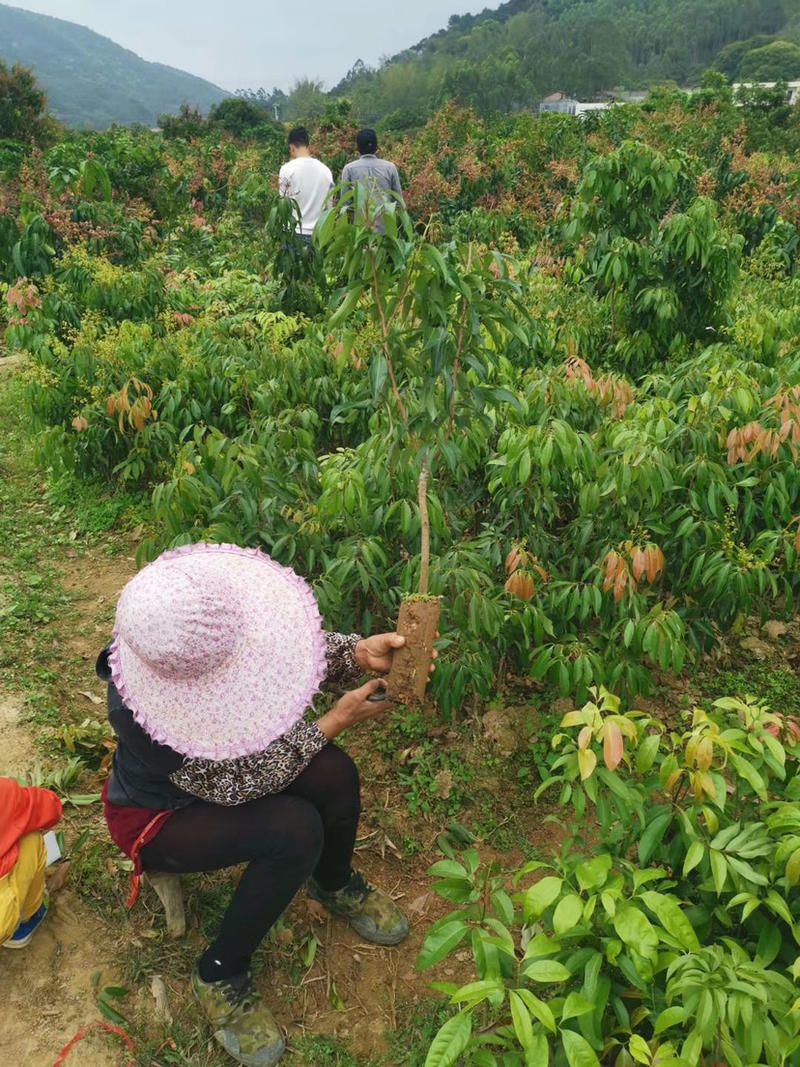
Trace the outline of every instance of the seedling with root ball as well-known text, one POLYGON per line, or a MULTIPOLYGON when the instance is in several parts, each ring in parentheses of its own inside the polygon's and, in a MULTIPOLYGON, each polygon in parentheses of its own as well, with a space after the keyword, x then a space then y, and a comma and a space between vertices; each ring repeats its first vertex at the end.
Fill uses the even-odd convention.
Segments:
POLYGON ((490 385, 491 363, 511 336, 526 337, 519 321, 526 313, 515 301, 518 286, 508 277, 505 261, 498 252, 478 252, 473 245, 450 244, 441 249, 415 233, 411 219, 399 203, 376 204, 357 183, 318 224, 314 239, 323 251, 330 273, 344 279, 338 306, 327 325, 334 331, 357 312, 371 319, 369 334, 375 338, 369 353, 369 374, 376 406, 385 405, 392 453, 417 471, 417 498, 420 526, 420 544, 417 592, 402 600, 397 626, 407 643, 396 652, 388 681, 388 696, 397 703, 414 704, 424 698, 446 576, 431 567, 431 527, 428 508, 429 485, 435 484, 437 464, 444 460, 451 465, 459 462, 458 438, 478 422, 492 423, 487 406, 518 402, 510 391, 490 385))

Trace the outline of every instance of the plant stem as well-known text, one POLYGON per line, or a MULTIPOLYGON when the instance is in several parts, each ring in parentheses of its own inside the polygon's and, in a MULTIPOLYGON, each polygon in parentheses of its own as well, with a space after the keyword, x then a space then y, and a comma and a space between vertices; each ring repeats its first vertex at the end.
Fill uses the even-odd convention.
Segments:
POLYGON ((428 594, 430 557, 430 527, 427 503, 427 491, 429 471, 428 456, 423 453, 418 484, 418 496, 421 524, 421 563, 419 585, 419 593, 424 596, 428 594))
POLYGON ((369 255, 373 278, 373 295, 381 323, 382 345, 386 362, 392 390, 402 419, 407 428, 409 420, 408 412, 400 394, 394 371, 389 342, 391 318, 387 323, 374 255, 369 255))

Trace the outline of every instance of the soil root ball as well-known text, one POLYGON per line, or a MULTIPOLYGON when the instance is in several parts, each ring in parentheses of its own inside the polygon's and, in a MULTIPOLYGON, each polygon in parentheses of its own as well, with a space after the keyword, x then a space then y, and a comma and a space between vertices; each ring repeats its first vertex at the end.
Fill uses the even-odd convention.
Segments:
POLYGON ((440 597, 417 598, 411 597, 401 603, 396 631, 406 638, 406 644, 394 652, 392 667, 387 679, 388 697, 395 702, 409 705, 421 702, 424 697, 429 676, 431 659, 441 608, 440 597))

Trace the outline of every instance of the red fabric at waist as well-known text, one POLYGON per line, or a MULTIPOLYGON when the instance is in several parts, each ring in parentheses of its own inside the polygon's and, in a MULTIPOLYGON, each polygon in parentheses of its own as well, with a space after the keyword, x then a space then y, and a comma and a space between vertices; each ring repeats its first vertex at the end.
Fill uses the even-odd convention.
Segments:
POLYGON ((140 849, 154 839, 172 812, 116 805, 108 800, 109 781, 104 784, 102 795, 105 815, 111 837, 121 850, 133 859, 134 867, 131 875, 129 895, 125 906, 130 909, 138 898, 141 882, 142 867, 140 855, 140 849))
POLYGON ((168 816, 173 812, 162 812, 145 808, 121 806, 110 802, 107 797, 109 785, 108 780, 104 786, 102 793, 105 817, 108 825, 110 836, 117 846, 130 858, 138 841, 138 850, 154 839, 168 816), (144 833, 152 823, 151 832, 144 833), (161 815, 165 816, 161 820, 157 817, 161 815))

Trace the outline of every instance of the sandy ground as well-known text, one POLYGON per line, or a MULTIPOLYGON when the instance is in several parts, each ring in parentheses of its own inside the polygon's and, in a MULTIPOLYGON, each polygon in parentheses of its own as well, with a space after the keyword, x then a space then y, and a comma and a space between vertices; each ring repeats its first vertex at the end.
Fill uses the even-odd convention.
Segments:
MULTIPOLYGON (((99 1020, 91 977, 99 973, 102 987, 116 983, 114 964, 116 933, 94 915, 68 884, 52 896, 50 915, 27 947, 18 951, 0 949, 0 1064, 17 1067, 51 1067, 63 1047, 83 1027, 99 1020)), ((109 559, 94 554, 65 560, 64 588, 78 596, 73 625, 65 639, 70 650, 87 662, 86 691, 102 689, 93 677, 90 663, 105 640, 104 617, 123 584, 136 570, 132 560, 109 559)), ((0 691, 0 775, 26 776, 46 762, 35 743, 22 695, 0 691)), ((92 1033, 73 1050, 66 1063, 87 1067, 120 1067, 124 1060, 119 1040, 109 1035, 92 1033)))

